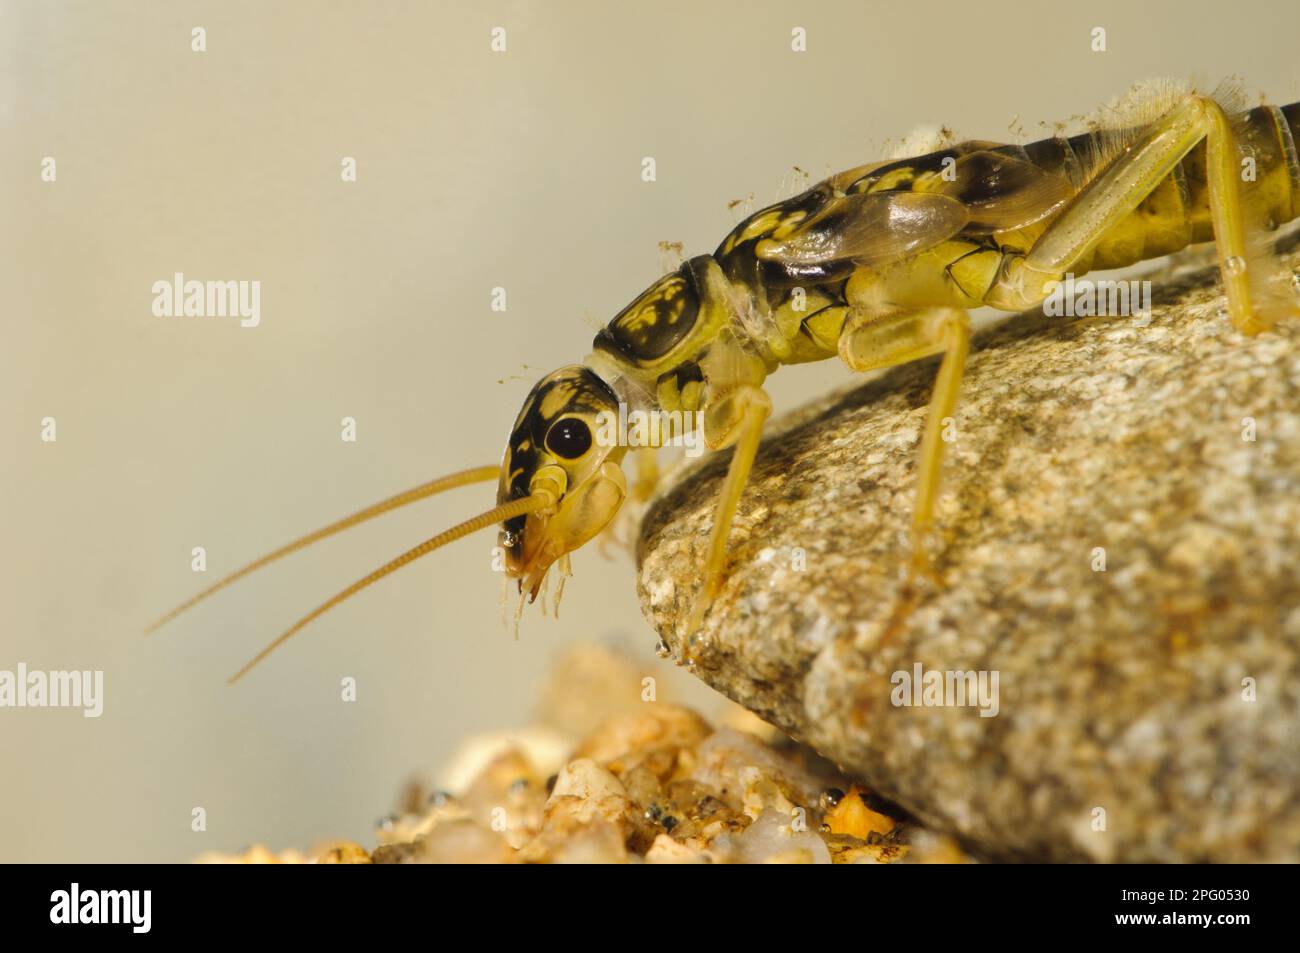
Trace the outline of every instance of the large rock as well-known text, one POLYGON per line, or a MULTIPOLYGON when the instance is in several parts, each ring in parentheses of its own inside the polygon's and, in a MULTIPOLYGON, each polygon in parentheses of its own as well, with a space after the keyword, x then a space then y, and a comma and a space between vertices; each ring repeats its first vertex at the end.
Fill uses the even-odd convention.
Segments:
MULTIPOLYGON (((911 607, 902 577, 919 439, 936 363, 907 366, 778 422, 761 450, 733 530, 730 576, 701 633, 695 672, 709 684, 823 753, 882 793, 987 858, 1102 861, 1300 861, 1300 321, 1250 339, 1231 328, 1213 269, 1157 289, 1152 319, 1020 317, 979 340, 970 358, 938 514, 948 540, 939 562, 940 585, 920 587, 911 607), (891 701, 898 675, 922 671, 984 671, 998 675, 997 715, 983 718, 976 707, 897 706, 891 701)), ((726 458, 702 465, 656 503, 644 521, 639 551, 641 597, 646 615, 678 658, 726 458)))

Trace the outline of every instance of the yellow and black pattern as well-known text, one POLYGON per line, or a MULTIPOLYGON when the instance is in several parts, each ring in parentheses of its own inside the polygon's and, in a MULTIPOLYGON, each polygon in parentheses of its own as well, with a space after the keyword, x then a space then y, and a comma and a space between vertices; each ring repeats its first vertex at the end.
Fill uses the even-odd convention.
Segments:
POLYGON ((650 363, 663 357, 686 338, 695 326, 700 311, 700 296, 696 286, 691 263, 687 262, 677 271, 664 276, 653 284, 613 319, 595 338, 594 347, 634 366, 650 363))
MULTIPOLYGON (((580 365, 570 365, 549 374, 535 385, 525 401, 512 429, 505 453, 497 495, 498 505, 530 495, 530 480, 539 468, 554 461, 554 455, 546 448, 547 434, 560 418, 572 415, 591 418, 605 411, 617 414, 619 401, 613 390, 588 368, 580 365)), ((505 524, 503 543, 507 549, 517 549, 525 517, 521 516, 505 524)))
MULTIPOLYGON (((1067 207, 1146 127, 1136 126, 1014 145, 972 140, 916 157, 868 165, 833 176, 800 194, 756 212, 737 225, 710 256, 699 256, 654 283, 611 321, 594 340, 595 351, 673 406, 695 405, 710 387, 708 353, 723 333, 772 365, 830 358, 849 307, 878 285, 882 299, 900 306, 935 304, 972 308, 984 305, 1009 256, 1022 256, 1067 207)), ((1211 239, 1205 144, 1201 143, 1129 214, 1099 240, 1073 271, 1123 267, 1211 239)), ((1284 107, 1260 106, 1239 115, 1235 123, 1243 152, 1256 165, 1257 179, 1249 191, 1253 217, 1269 229, 1300 216, 1300 167, 1295 144, 1300 135, 1300 103, 1284 107)))
MULTIPOLYGON (((947 284, 956 305, 976 307, 996 275, 1003 254, 1021 254, 1118 153, 1115 144, 1138 139, 1143 128, 1046 139, 1021 146, 971 140, 918 157, 865 166, 834 176, 803 193, 752 214, 727 236, 714 254, 728 279, 773 313, 785 306, 792 289, 823 294, 822 309, 845 305, 846 278, 861 282, 867 272, 886 271, 937 248, 916 266, 936 270, 936 283, 947 284)), ((1197 145, 1138 207, 1098 242, 1075 272, 1122 267, 1211 239, 1205 143, 1197 145)), ((1255 219, 1269 229, 1300 216, 1300 167, 1295 144, 1300 135, 1300 103, 1283 107, 1259 106, 1241 115, 1236 123, 1244 157, 1252 160, 1256 177, 1249 194, 1255 219)), ((806 335, 815 312, 808 314, 798 332, 806 335)), ((817 335, 825 352, 825 334, 817 335)))

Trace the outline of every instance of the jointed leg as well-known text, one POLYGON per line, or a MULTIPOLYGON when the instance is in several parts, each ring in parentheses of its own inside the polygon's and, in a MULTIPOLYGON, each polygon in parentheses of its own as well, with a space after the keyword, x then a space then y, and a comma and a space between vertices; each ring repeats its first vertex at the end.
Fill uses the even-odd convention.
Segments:
POLYGON ((751 385, 742 385, 705 407, 705 440, 709 449, 735 447, 719 496, 703 569, 703 583, 688 620, 683 654, 689 661, 694 654, 690 639, 698 630, 707 611, 721 588, 727 553, 726 546, 734 515, 758 449, 763 425, 771 410, 771 402, 762 389, 751 385))
POLYGON ((970 343, 970 324, 966 313, 959 308, 937 307, 877 315, 863 309, 854 309, 842 330, 839 348, 842 359, 852 369, 862 371, 890 367, 937 353, 944 355, 935 383, 921 444, 916 500, 914 509, 911 570, 915 573, 928 573, 930 566, 929 545, 934 526, 934 512, 938 495, 943 457, 943 432, 955 409, 970 343))
POLYGON ((957 311, 954 315, 942 321, 939 329, 944 355, 935 382, 921 446, 915 511, 913 517, 913 570, 920 572, 929 570, 929 552, 927 546, 934 527, 934 512, 937 501, 943 457, 943 433, 954 413, 970 344, 970 324, 965 312, 957 311))
POLYGON ((1014 310, 1035 305, 1047 295, 1047 285, 1057 280, 1110 230, 1139 205, 1201 140, 1206 139, 1207 171, 1210 211, 1230 317, 1237 329, 1253 334, 1267 329, 1291 304, 1278 308, 1278 302, 1260 300, 1267 297, 1270 264, 1264 248, 1250 236, 1242 197, 1240 155, 1230 120, 1221 106, 1208 97, 1194 96, 1159 119, 1145 135, 1075 197, 1064 213, 1041 235, 1024 259, 1012 259, 1007 271, 986 297, 986 303, 1014 310), (1258 313, 1262 304, 1268 313, 1258 313))
POLYGON ((647 502, 652 498, 662 476, 658 461, 658 447, 643 447, 636 450, 637 469, 637 476, 631 487, 631 498, 637 502, 647 502))

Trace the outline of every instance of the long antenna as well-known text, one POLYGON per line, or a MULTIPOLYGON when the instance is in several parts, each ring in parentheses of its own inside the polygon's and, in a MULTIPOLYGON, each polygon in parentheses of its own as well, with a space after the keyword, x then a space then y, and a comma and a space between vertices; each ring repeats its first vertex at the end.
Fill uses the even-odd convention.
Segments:
POLYGON ((184 612, 236 581, 281 558, 337 533, 390 511, 447 490, 474 483, 485 482, 499 478, 499 468, 495 466, 484 466, 465 470, 430 481, 361 510, 289 543, 227 575, 166 614, 145 629, 144 634, 149 635, 184 612))
POLYGON ((232 685, 287 640, 311 622, 352 596, 400 568, 438 548, 482 528, 520 516, 554 502, 554 497, 549 493, 535 493, 530 496, 498 506, 437 535, 402 554, 346 588, 304 616, 269 644, 229 679, 227 684, 232 685))

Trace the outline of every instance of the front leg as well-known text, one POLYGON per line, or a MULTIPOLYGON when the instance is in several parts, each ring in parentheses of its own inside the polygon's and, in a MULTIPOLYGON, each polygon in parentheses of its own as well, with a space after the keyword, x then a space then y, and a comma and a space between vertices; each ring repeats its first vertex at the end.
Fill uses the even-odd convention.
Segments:
POLYGON ((648 502, 653 496, 662 479, 662 474, 658 459, 659 447, 641 447, 636 450, 637 476, 630 489, 630 496, 635 502, 642 503, 648 502))
POLYGON ((727 556, 727 542, 734 515, 758 449, 763 425, 771 411, 771 400, 760 387, 745 383, 714 397, 703 407, 705 444, 711 451, 734 446, 734 452, 719 496, 702 574, 702 585, 688 618, 683 648, 683 659, 691 664, 695 657, 695 640, 705 615, 721 588, 727 556))

